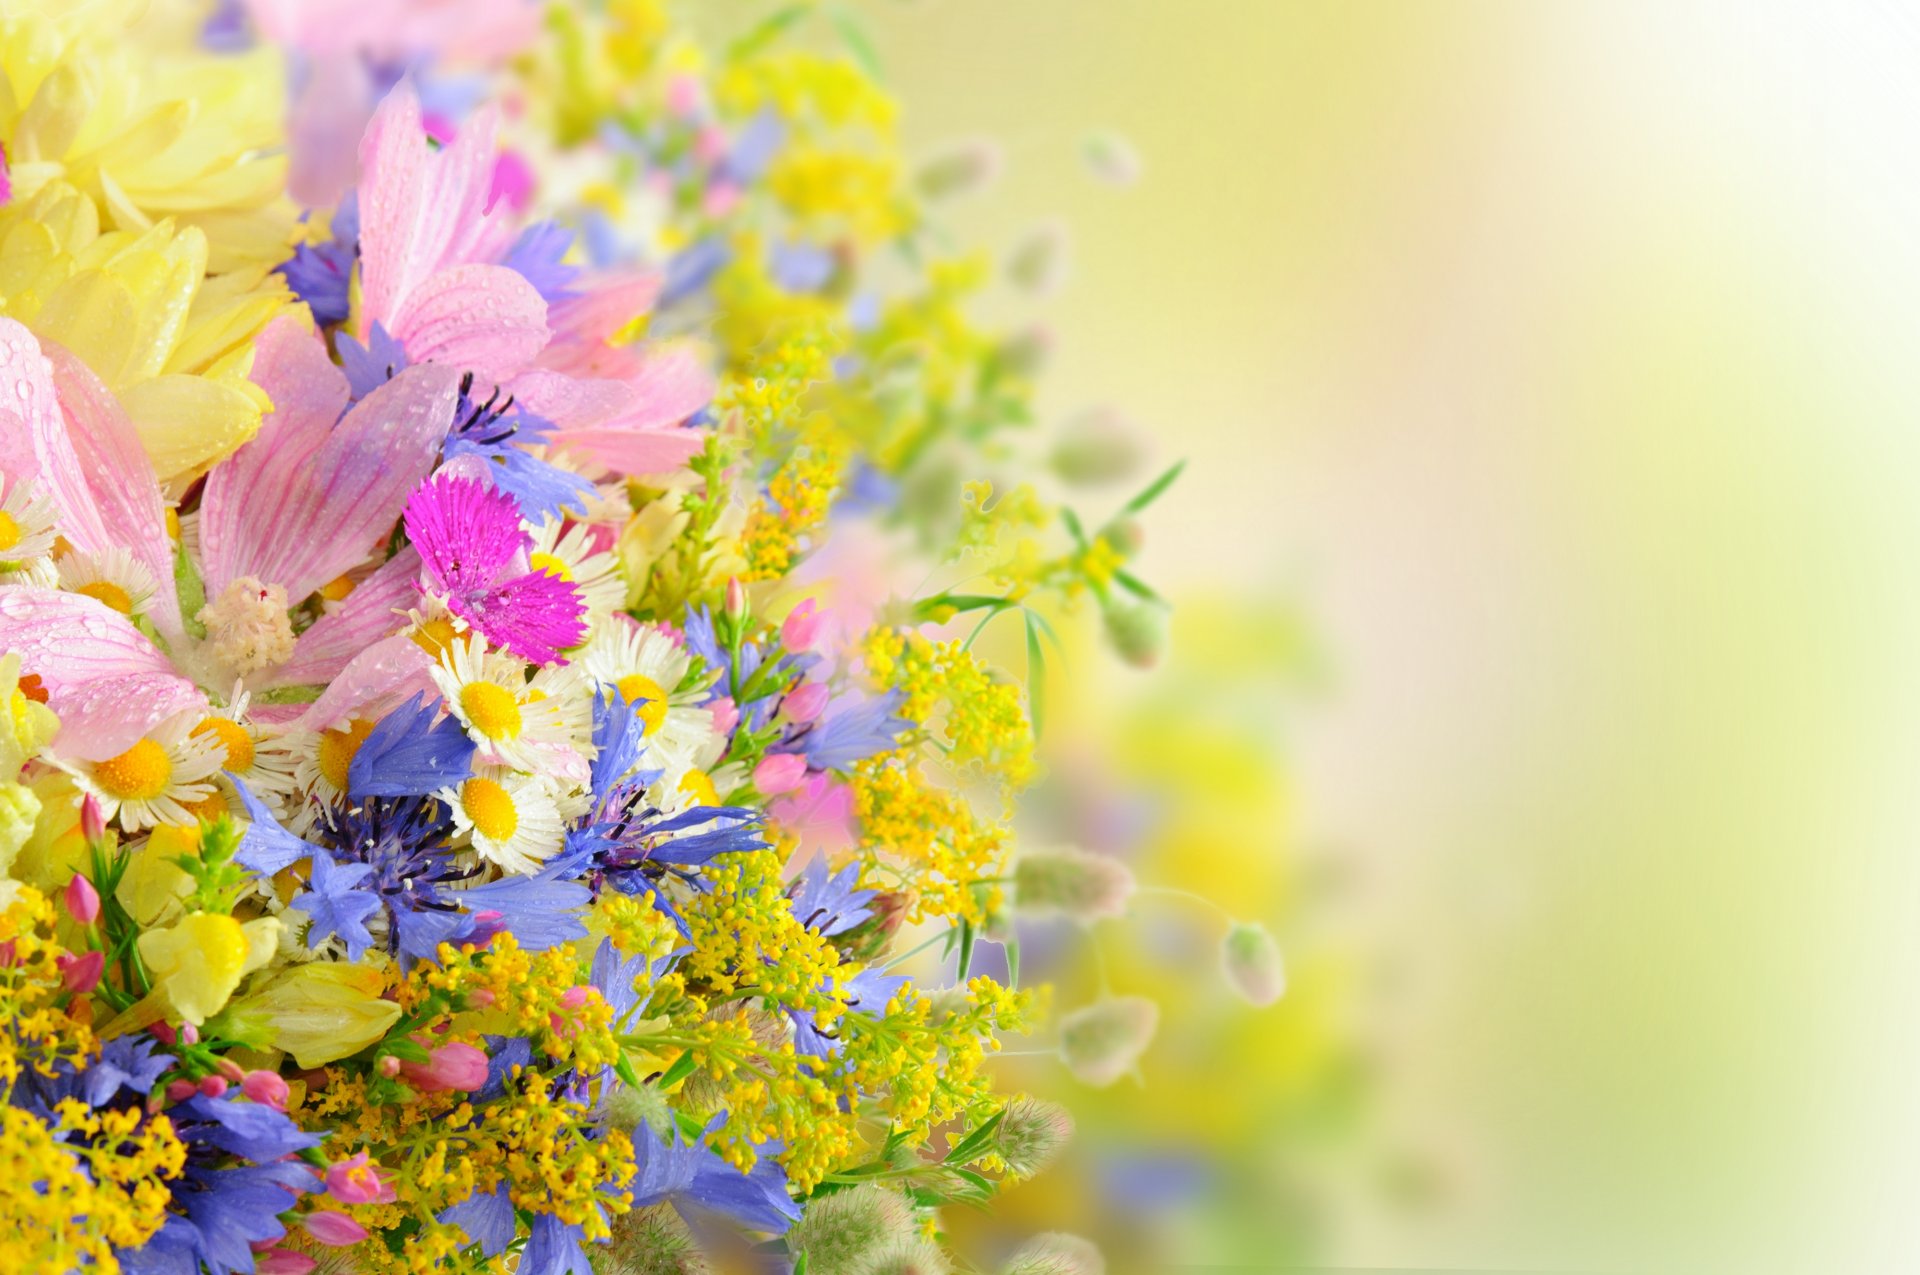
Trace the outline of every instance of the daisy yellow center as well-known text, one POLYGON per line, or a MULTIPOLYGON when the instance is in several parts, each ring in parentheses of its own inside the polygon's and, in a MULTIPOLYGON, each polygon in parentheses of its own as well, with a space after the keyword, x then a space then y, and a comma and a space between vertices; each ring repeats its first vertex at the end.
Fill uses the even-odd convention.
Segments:
POLYGON ((236 722, 222 717, 208 717, 195 726, 191 732, 194 736, 211 735, 220 743, 225 752, 224 770, 245 771, 253 765, 255 753, 253 741, 247 731, 236 722))
POLYGON ((543 571, 564 581, 572 582, 573 577, 571 570, 558 556, 550 553, 532 553, 528 559, 532 571, 543 571))
POLYGON ((120 801, 149 800, 160 796, 167 790, 172 778, 172 762, 165 748, 151 739, 141 739, 125 752, 95 765, 93 779, 108 796, 120 801))
POLYGON ((483 777, 476 777, 466 781, 461 788, 461 803, 464 811, 477 833, 494 842, 505 842, 512 838, 518 826, 518 815, 511 795, 499 782, 483 777))
POLYGON ((335 789, 344 791, 348 784, 350 764, 359 747, 371 732, 375 724, 372 720, 355 719, 344 728, 322 732, 317 752, 317 764, 322 775, 335 789))
POLYGON ((413 641, 430 655, 438 659, 459 634, 451 617, 441 615, 422 621, 412 635, 413 641))
POLYGON ((644 734, 650 736, 659 730, 663 724, 668 710, 667 692, 656 682, 640 674, 633 674, 617 680, 616 688, 634 706, 634 710, 644 723, 644 734))
POLYGON ((719 806, 720 799, 716 788, 710 776, 703 771, 691 770, 683 777, 678 786, 679 791, 689 795, 700 805, 711 806, 719 806))
POLYGON ((182 533, 177 509, 169 506, 165 511, 165 526, 169 538, 177 541, 182 533))
POLYGON ((472 726, 489 740, 510 740, 519 737, 522 724, 519 704, 511 692, 492 682, 473 682, 462 688, 460 697, 463 713, 472 726))
POLYGON ((0 551, 11 550, 23 540, 23 533, 17 521, 4 511, 0 511, 0 551))
POLYGON ((133 608, 133 602, 129 593, 118 585, 108 581, 94 581, 80 586, 74 591, 98 600, 112 609, 126 615, 131 615, 133 608))
POLYGON ((216 789, 200 801, 182 803, 183 809, 198 819, 211 822, 229 813, 230 809, 223 793, 216 789))

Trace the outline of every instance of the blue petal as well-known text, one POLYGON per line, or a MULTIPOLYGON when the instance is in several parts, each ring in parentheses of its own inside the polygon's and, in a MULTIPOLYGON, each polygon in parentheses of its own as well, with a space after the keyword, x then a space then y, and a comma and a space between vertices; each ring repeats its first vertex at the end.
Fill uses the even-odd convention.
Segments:
POLYGON ((262 876, 270 876, 313 854, 315 847, 285 830, 277 821, 270 810, 251 793, 244 782, 230 772, 224 772, 236 788, 250 823, 233 857, 236 862, 262 876))
POLYGON ((579 1226, 566 1223, 550 1215, 540 1214, 533 1219, 529 1241, 522 1254, 518 1268, 519 1275, 594 1275, 591 1264, 580 1243, 583 1232, 579 1226))
POLYGON ((439 703, 420 693, 382 719, 357 750, 349 766, 348 795, 356 799, 374 796, 422 796, 459 784, 471 775, 475 746, 452 716, 439 718, 439 703))
POLYGON ((209 1127, 197 1133, 195 1139, 255 1161, 271 1161, 320 1144, 320 1136, 302 1131, 286 1113, 264 1104, 224 1097, 217 1099, 197 1095, 176 1106, 191 1117, 208 1122, 209 1127))
POLYGON ((543 950, 584 936, 587 931, 579 916, 591 899, 591 893, 585 885, 558 880, 550 871, 536 876, 509 877, 462 891, 456 897, 472 911, 491 910, 502 914, 519 944, 529 950, 543 950))
POLYGON ((820 771, 844 770, 859 761, 892 748, 899 733, 908 728, 909 723, 892 715, 901 700, 898 691, 846 705, 836 704, 806 738, 805 750, 809 768, 820 771))
POLYGON ((438 1215, 438 1221, 460 1227, 472 1242, 480 1245, 484 1255, 494 1257, 505 1251, 516 1233, 516 1216, 509 1197, 507 1184, 503 1182, 491 1193, 476 1193, 438 1215))

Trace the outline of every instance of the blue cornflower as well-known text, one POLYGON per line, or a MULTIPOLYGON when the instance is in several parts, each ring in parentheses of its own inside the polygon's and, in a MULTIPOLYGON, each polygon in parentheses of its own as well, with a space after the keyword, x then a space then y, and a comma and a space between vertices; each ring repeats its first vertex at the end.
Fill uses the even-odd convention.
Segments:
POLYGON ((910 723, 893 715, 902 700, 901 693, 894 691, 878 697, 834 700, 823 716, 807 733, 802 746, 810 768, 818 771, 843 770, 861 760, 892 748, 899 734, 909 728, 910 723))
MULTIPOLYGON (((691 1208, 715 1212, 756 1231, 782 1235, 800 1215, 800 1208, 789 1195, 786 1174, 764 1149, 753 1170, 744 1174, 703 1142, 683 1142, 671 1134, 658 1139, 649 1126, 641 1125, 633 1131, 636 1173, 627 1186, 634 1208, 670 1201, 685 1214, 691 1208)), ((714 1116, 705 1129, 709 1134, 727 1118, 724 1113, 714 1116)))
POLYGON ((295 247, 293 256, 276 268, 296 296, 307 304, 316 323, 323 327, 344 323, 350 312, 350 281, 358 253, 358 217, 356 196, 350 192, 342 201, 331 223, 331 239, 319 244, 303 243, 295 247))
POLYGON ((487 474, 493 485, 513 498, 527 518, 559 517, 567 508, 584 514, 594 487, 587 479, 561 469, 526 450, 526 445, 542 444, 555 426, 543 418, 515 408, 511 397, 502 402, 498 391, 478 405, 467 397, 473 383, 471 376, 463 380, 453 428, 442 450, 445 461, 468 455, 488 462, 487 474))
POLYGON ((824 857, 815 857, 789 887, 793 914, 806 927, 828 937, 844 933, 872 917, 873 913, 865 905, 878 896, 878 891, 857 888, 860 871, 860 864, 851 863, 830 877, 824 857))
POLYGON ((761 111, 740 131, 730 152, 722 161, 715 176, 741 187, 750 185, 763 174, 785 141, 786 125, 773 109, 767 108, 761 111))
POLYGON ((381 324, 375 321, 364 346, 355 338, 343 331, 336 332, 334 338, 335 350, 348 380, 351 400, 359 401, 409 365, 404 347, 387 332, 381 324))
POLYGON ((423 796, 460 784, 471 775, 475 745, 455 719, 441 714, 439 702, 420 693, 382 719, 357 750, 349 766, 348 794, 352 798, 423 796))
POLYGON ((307 942, 313 946, 328 935, 338 935, 344 943, 349 960, 358 961, 373 943, 373 937, 364 922, 380 910, 380 898, 360 884, 373 870, 365 863, 337 864, 326 851, 315 847, 312 852, 309 888, 293 897, 289 904, 312 918, 307 942))

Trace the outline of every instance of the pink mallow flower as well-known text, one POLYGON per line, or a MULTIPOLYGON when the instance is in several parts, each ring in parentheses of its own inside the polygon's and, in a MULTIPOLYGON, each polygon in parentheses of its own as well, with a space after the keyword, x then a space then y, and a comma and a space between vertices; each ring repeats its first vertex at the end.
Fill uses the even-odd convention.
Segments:
POLYGON ((351 1204, 392 1202, 396 1197, 392 1186, 380 1168, 370 1162, 367 1153, 361 1152, 347 1160, 337 1162, 329 1167, 325 1175, 325 1183, 328 1194, 343 1203, 351 1204))
POLYGON ((473 1091, 482 1088, 486 1083, 488 1072, 488 1056, 477 1047, 462 1043, 452 1043, 433 1049, 428 1063, 401 1062, 400 1075, 415 1088, 424 1092, 447 1090, 473 1091))
POLYGON ((764 796, 773 796, 791 791, 800 786, 805 779, 807 768, 804 757, 790 753, 767 754, 755 767, 752 776, 754 784, 764 796))

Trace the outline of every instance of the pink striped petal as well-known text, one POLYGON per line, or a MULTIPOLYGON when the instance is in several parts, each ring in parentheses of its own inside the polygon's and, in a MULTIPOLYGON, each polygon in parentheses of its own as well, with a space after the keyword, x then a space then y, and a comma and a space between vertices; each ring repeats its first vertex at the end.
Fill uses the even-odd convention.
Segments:
POLYGON ((512 229, 506 217, 487 217, 495 149, 496 111, 483 109, 463 127, 453 144, 437 151, 429 146, 417 97, 411 83, 403 80, 381 102, 360 145, 362 176, 360 191, 362 275, 361 337, 377 321, 391 331, 407 299, 431 277, 453 266, 499 259, 512 229))
POLYGON ((59 428, 58 408, 53 389, 51 368, 36 338, 16 320, 0 318, 0 473, 11 479, 34 476, 38 469, 34 446, 37 425, 55 431, 59 428))
POLYGON ((0 650, 20 655, 23 673, 36 675, 61 726, 52 748, 56 754, 73 759, 100 760, 122 753, 160 721, 185 710, 207 711, 206 697, 193 683, 175 673, 168 659, 124 616, 89 596, 14 585, 0 588, 0 650))
POLYGON ((656 271, 630 271, 621 273, 583 293, 555 303, 550 307, 549 324, 565 349, 604 343, 625 327, 651 310, 659 294, 663 278, 656 271))
POLYGON ((362 400, 324 438, 309 458, 297 456, 290 466, 270 457, 257 463, 273 479, 270 485, 236 488, 230 496, 232 529, 216 542, 217 554, 206 563, 206 594, 212 599, 242 574, 285 588, 289 602, 301 599, 362 562, 390 533, 410 492, 430 471, 455 414, 461 372, 448 366, 424 365, 406 369, 362 400))
POLYGON ((51 343, 44 343, 66 429, 39 429, 35 440, 41 479, 47 485, 60 516, 60 533, 78 549, 95 553, 122 546, 150 573, 157 586, 147 611, 155 626, 170 643, 183 640, 181 617, 173 581, 173 544, 166 531, 165 508, 152 466, 136 431, 113 395, 79 358, 51 343))
POLYGON ((530 363, 550 341, 546 303, 532 284, 515 270, 499 265, 466 264, 437 273, 410 292, 395 315, 389 332, 401 343, 412 363, 434 361, 476 372, 499 383, 530 363))
POLYGON ((254 689, 301 685, 317 685, 332 682, 356 655, 405 624, 403 611, 417 600, 421 561, 417 552, 408 546, 368 577, 333 611, 318 620, 296 640, 290 660, 249 685, 254 689))
POLYGON ((376 717, 418 692, 438 695, 430 673, 435 661, 408 635, 397 635, 379 641, 352 659, 315 702, 296 721, 301 729, 318 731, 337 727, 353 717, 376 717))
POLYGON ((274 405, 255 438, 209 472, 201 504, 200 563, 209 598, 216 597, 235 579, 246 574, 270 583, 284 583, 268 573, 277 518, 260 516, 289 506, 295 490, 310 482, 312 461, 345 411, 350 391, 345 377, 330 360, 323 340, 307 318, 290 314, 274 321, 259 338, 252 376, 274 405))
POLYGON ((662 472, 675 469, 699 452, 704 443, 704 433, 683 428, 680 423, 711 401, 715 380, 701 357, 692 349, 678 346, 649 352, 629 376, 618 381, 573 379, 546 369, 526 372, 511 383, 518 402, 556 424, 552 442, 608 470, 621 474, 662 472))

